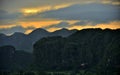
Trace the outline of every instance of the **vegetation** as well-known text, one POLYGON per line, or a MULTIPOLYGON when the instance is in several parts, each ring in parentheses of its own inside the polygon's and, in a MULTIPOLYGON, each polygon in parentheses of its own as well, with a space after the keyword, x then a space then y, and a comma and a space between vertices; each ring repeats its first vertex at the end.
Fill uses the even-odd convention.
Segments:
POLYGON ((52 71, 50 70, 57 71, 69 71, 78 72, 82 70, 85 72, 80 74, 85 75, 92 73, 94 73, 98 75, 114 75, 114 74, 119 72, 120 71, 116 71, 120 68, 120 47, 120 30, 113 30, 105 29, 107 30, 95 29, 85 29, 81 31, 79 31, 70 36, 66 38, 60 37, 50 37, 44 38, 40 40, 34 44, 34 54, 35 58, 36 70, 41 70, 52 71))
POLYGON ((107 29, 106 30, 96 29, 83 29, 85 30, 78 31, 68 37, 63 37, 59 36, 49 37, 43 38, 39 40, 34 44, 33 49, 33 55, 29 53, 22 51, 16 51, 14 47, 10 46, 8 46, 0 47, 0 61, 2 61, 3 63, 0 62, 0 75, 119 75, 120 63, 120 29, 115 30, 111 30, 107 29), (7 63, 7 67, 1 65, 6 65, 7 63), (10 60, 5 60, 6 58, 10 60), (11 66, 12 64, 12 68, 11 66))

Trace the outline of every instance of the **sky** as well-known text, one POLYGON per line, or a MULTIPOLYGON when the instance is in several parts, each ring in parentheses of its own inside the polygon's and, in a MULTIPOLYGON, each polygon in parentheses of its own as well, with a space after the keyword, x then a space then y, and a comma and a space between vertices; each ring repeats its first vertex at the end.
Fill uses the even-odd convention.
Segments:
POLYGON ((120 28, 120 19, 119 15, 120 11, 120 4, 119 0, 0 0, 0 33, 8 34, 12 34, 15 32, 21 32, 27 34, 37 28, 43 28, 51 32, 58 30, 62 28, 72 29, 76 29, 80 30, 86 28, 100 28, 104 29, 108 28, 112 29, 116 29, 120 28))

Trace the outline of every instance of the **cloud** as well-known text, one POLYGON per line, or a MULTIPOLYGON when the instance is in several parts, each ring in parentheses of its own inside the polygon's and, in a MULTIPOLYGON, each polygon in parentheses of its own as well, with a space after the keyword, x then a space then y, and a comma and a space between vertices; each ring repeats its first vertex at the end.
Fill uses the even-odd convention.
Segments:
POLYGON ((46 18, 50 18, 66 20, 85 20, 99 22, 107 22, 115 20, 120 20, 119 14, 120 12, 120 8, 116 6, 111 5, 97 4, 89 4, 85 5, 75 5, 65 8, 57 10, 49 11, 41 14, 37 14, 42 16, 40 17, 46 18))
POLYGON ((78 29, 79 30, 87 28, 99 28, 104 29, 108 28, 112 29, 116 29, 120 28, 120 21, 113 21, 106 23, 101 23, 97 24, 87 21, 82 21, 76 22, 72 24, 68 23, 70 22, 64 21, 63 22, 59 22, 61 23, 51 25, 44 27, 45 29, 51 32, 52 31, 58 30, 62 28, 73 29, 78 29))
POLYGON ((108 4, 116 5, 120 5, 120 1, 118 0, 101 0, 101 3, 108 4))
POLYGON ((76 25, 80 26, 91 25, 95 25, 95 23, 85 20, 84 20, 77 22, 72 25, 75 25, 78 26, 76 25))
POLYGON ((17 10, 16 8, 21 9, 21 8, 30 7, 44 6, 45 6, 49 4, 51 6, 57 5, 60 4, 73 3, 84 3, 89 1, 90 2, 91 1, 92 2, 97 0, 84 0, 86 1, 82 0, 56 0, 58 1, 54 0, 10 0, 10 3, 9 0, 0 0, 0 7, 1 7, 8 10, 13 9, 10 11, 17 10))
POLYGON ((25 33, 26 31, 35 29, 35 27, 31 27, 23 28, 23 27, 19 25, 20 26, 17 26, 9 28, 4 28, 0 29, 0 33, 9 34, 13 34, 15 32, 20 32, 25 33))
POLYGON ((3 9, 8 10, 13 12, 14 11, 20 11, 18 10, 23 8, 30 7, 38 7, 51 5, 49 6, 55 6, 61 4, 67 4, 65 3, 72 4, 77 4, 75 3, 79 4, 94 3, 103 3, 112 4, 116 4, 114 3, 118 4, 119 1, 117 0, 56 0, 58 1, 54 0, 0 0, 0 5, 1 9, 3 9))
POLYGON ((119 13, 120 13, 120 9, 119 6, 112 5, 108 4, 92 3, 88 3, 90 4, 78 4, 72 5, 68 7, 63 8, 54 10, 50 10, 42 12, 38 12, 34 14, 27 16, 26 15, 23 19, 24 21, 43 20, 57 20, 55 19, 60 20, 86 20, 98 23, 107 22, 109 22, 115 20, 120 20, 119 13))
POLYGON ((79 25, 74 25, 68 28, 68 29, 72 30, 70 29, 78 29, 79 30, 89 28, 99 28, 104 29, 108 28, 112 29, 116 29, 120 28, 120 21, 112 21, 114 22, 104 23, 98 24, 94 26, 92 25, 87 25, 83 26, 79 25))
POLYGON ((54 28, 66 28, 70 26, 68 22, 59 22, 61 23, 51 25, 44 27, 45 29, 54 28))
MULTIPOLYGON (((27 27, 29 28, 29 26, 33 26, 36 28, 45 28, 51 30, 53 30, 63 28, 71 28, 77 26, 84 27, 88 26, 89 27, 99 26, 99 24, 109 24, 109 22, 118 21, 120 20, 119 14, 120 12, 120 6, 119 8, 120 2, 117 0, 56 0, 58 1, 54 0, 0 0, 0 32, 11 33, 18 31, 28 33, 34 29, 26 29, 27 27)), ((108 25, 105 26, 109 27, 108 25)), ((117 27, 119 27, 118 25, 117 27)))
POLYGON ((85 20, 92 21, 98 23, 104 23, 109 22, 115 20, 120 20, 119 13, 120 13, 120 9, 119 6, 110 5, 102 4, 90 4, 82 5, 76 4, 78 5, 73 5, 69 7, 61 9, 56 10, 52 10, 47 12, 37 14, 34 16, 41 16, 43 18, 50 18, 62 20, 85 20))
POLYGON ((62 20, 86 20, 95 21, 99 23, 103 22, 107 22, 113 20, 119 20, 120 18, 118 17, 119 15, 119 7, 114 5, 110 5, 110 3, 117 2, 119 1, 117 0, 113 1, 113 0, 58 0, 60 1, 52 0, 11 0, 11 2, 8 1, 10 0, 0 0, 0 25, 17 24, 15 25, 20 24, 17 22, 24 21, 38 21, 45 20, 43 21, 53 20, 57 20, 55 19, 62 20), (106 1, 108 1, 109 4, 105 4, 106 1), (99 4, 103 2, 104 4, 99 4), (49 2, 49 6, 48 4, 49 2), (26 15, 27 13, 27 17, 26 15))
MULTIPOLYGON (((107 23, 109 22, 104 22, 94 21, 82 20, 79 21, 74 23, 71 25, 80 26, 84 26, 89 25, 93 26, 103 23, 107 23)), ((111 21, 110 20, 110 22, 111 22, 111 21)))
POLYGON ((26 16, 32 15, 38 13, 45 12, 46 11, 55 10, 67 7, 71 5, 72 4, 61 4, 59 5, 51 6, 49 5, 45 6, 33 7, 29 7, 21 9, 21 12, 26 16))
POLYGON ((119 13, 120 13, 120 9, 119 6, 112 5, 106 4, 101 4, 97 3, 95 4, 91 3, 93 4, 84 4, 80 5, 80 4, 71 5, 71 6, 59 9, 46 11, 44 12, 40 12, 27 16, 24 17, 23 20, 26 21, 45 20, 83 20, 87 21, 91 22, 90 21, 94 24, 104 23, 112 21, 120 20, 119 13))
POLYGON ((17 18, 22 14, 20 13, 10 13, 4 10, 0 10, 0 20, 12 19, 16 19, 17 18))
POLYGON ((0 25, 12 24, 16 22, 16 20, 18 20, 22 15, 22 14, 17 12, 15 13, 10 13, 4 10, 0 10, 0 25))

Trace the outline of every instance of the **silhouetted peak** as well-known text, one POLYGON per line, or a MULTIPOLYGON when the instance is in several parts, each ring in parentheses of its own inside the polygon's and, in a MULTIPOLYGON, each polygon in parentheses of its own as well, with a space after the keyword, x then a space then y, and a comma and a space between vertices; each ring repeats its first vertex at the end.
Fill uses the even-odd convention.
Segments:
POLYGON ((78 31, 78 29, 73 29, 70 31, 78 31))
POLYGON ((88 29, 83 29, 79 31, 93 31, 100 30, 101 31, 103 29, 99 28, 86 28, 88 29))
POLYGON ((46 31, 46 30, 42 28, 39 28, 34 30, 28 35, 35 34, 40 34, 38 33, 42 34, 40 33, 44 34, 42 33, 48 33, 48 31, 46 31))
POLYGON ((99 32, 101 32, 105 31, 99 28, 86 28, 88 29, 84 29, 77 31, 75 31, 77 32, 69 36, 77 36, 75 35, 79 36, 78 35, 84 36, 82 35, 88 35, 88 33, 91 34, 95 34, 99 32))
POLYGON ((42 28, 37 28, 39 29, 36 29, 32 32, 48 32, 46 30, 42 28))
POLYGON ((62 28, 62 29, 54 31, 53 33, 56 32, 65 32, 70 31, 68 29, 64 28, 62 28))
POLYGON ((64 28, 62 28, 61 31, 68 31, 68 29, 64 28))
POLYGON ((10 36, 25 36, 25 34, 20 32, 16 32, 12 35, 10 36))

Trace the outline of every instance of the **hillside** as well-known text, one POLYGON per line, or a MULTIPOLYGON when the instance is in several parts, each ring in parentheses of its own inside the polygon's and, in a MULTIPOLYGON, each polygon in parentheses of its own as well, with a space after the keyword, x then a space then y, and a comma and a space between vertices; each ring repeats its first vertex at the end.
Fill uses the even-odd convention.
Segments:
POLYGON ((76 70, 76 71, 81 70, 91 70, 95 72, 102 73, 102 75, 111 75, 114 73, 120 72, 117 70, 120 69, 120 48, 120 29, 114 30, 107 29, 103 30, 99 29, 83 29, 85 30, 78 31, 70 36, 65 38, 63 37, 50 37, 44 38, 38 41, 34 44, 34 53, 36 66, 38 70, 76 70))

